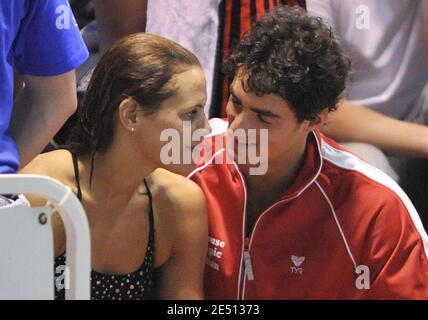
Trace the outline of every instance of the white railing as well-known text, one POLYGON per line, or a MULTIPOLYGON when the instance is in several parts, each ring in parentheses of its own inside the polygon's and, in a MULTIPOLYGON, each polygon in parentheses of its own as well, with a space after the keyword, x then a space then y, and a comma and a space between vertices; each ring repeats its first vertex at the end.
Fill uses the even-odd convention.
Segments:
POLYGON ((45 198, 49 204, 43 207, 31 208, 26 207, 0 208, 0 299, 54 299, 54 274, 53 239, 51 224, 51 216, 54 211, 59 212, 65 227, 66 234, 67 268, 69 277, 67 281, 69 287, 66 291, 66 299, 74 299, 85 300, 90 298, 90 235, 88 221, 84 210, 81 204, 70 188, 51 178, 37 175, 7 175, 0 175, 0 194, 33 194, 45 198))

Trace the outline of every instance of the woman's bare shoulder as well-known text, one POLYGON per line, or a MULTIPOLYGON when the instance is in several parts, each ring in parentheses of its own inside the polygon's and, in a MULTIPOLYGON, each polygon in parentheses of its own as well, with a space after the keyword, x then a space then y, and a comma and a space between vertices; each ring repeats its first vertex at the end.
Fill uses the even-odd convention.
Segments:
MULTIPOLYGON (((167 261, 169 257, 173 256, 189 258, 188 247, 192 246, 198 253, 197 246, 201 246, 201 257, 205 256, 205 249, 206 239, 208 235, 208 229, 207 212, 204 194, 197 184, 190 180, 182 176, 163 169, 157 169, 150 175, 146 179, 152 192, 155 206, 158 209, 157 214, 158 225, 163 231, 161 236, 158 232, 158 243, 167 243, 168 253, 164 257, 163 262, 167 261), (163 238, 167 242, 160 242, 163 238)), ((197 259, 202 258, 197 255, 197 259)))
POLYGON ((190 200, 194 197, 203 197, 203 193, 197 184, 181 175, 177 174, 161 168, 160 168, 153 171, 146 179, 150 186, 153 194, 165 200, 167 198, 171 200, 177 200, 181 201, 183 199, 190 200))
POLYGON ((153 196, 153 201, 155 216, 155 224, 158 231, 156 234, 157 250, 156 264, 158 267, 164 265, 180 248, 182 243, 187 241, 186 239, 197 237, 197 242, 204 243, 203 239, 206 238, 207 218, 205 202, 205 198, 201 189, 192 181, 182 176, 163 169, 157 169, 145 178, 153 196))
POLYGON ((147 179, 150 189, 152 192, 155 205, 163 215, 167 216, 168 220, 178 222, 174 225, 183 225, 183 221, 196 225, 200 223, 204 224, 206 219, 207 213, 205 198, 204 194, 197 184, 190 180, 180 175, 168 171, 164 169, 156 169, 147 179))

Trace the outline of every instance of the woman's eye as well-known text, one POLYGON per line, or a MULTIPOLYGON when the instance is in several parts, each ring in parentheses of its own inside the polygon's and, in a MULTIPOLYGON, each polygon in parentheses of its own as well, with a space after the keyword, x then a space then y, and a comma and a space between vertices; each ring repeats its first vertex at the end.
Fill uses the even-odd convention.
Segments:
POLYGON ((198 112, 197 110, 193 110, 193 111, 187 113, 187 116, 188 118, 193 120, 197 114, 198 112))

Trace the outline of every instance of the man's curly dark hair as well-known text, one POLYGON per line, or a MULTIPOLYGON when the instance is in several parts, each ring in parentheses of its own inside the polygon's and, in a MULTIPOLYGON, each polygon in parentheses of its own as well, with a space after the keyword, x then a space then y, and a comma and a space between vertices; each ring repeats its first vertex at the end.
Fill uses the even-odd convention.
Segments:
POLYGON ((317 115, 324 109, 335 110, 336 106, 345 87, 346 80, 350 67, 350 61, 342 52, 337 40, 329 27, 324 24, 321 18, 310 17, 296 7, 283 6, 266 15, 258 22, 254 24, 250 32, 246 34, 228 59, 224 63, 223 70, 229 77, 234 78, 239 70, 248 76, 244 87, 260 96, 267 94, 277 94, 289 103, 294 111, 299 121, 317 119, 317 115))

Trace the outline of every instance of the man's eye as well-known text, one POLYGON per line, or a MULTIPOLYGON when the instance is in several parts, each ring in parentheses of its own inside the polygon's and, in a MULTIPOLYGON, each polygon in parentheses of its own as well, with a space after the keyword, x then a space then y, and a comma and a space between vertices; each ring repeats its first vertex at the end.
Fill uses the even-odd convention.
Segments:
POLYGON ((229 96, 229 100, 234 104, 236 105, 240 105, 240 103, 234 96, 230 94, 229 96))
POLYGON ((232 103, 235 105, 240 106, 241 104, 239 101, 233 98, 231 98, 232 103))
POLYGON ((239 113, 242 109, 242 106, 240 102, 232 98, 231 97, 231 101, 233 105, 234 110, 239 113))
POLYGON ((271 123, 265 120, 263 115, 259 114, 257 114, 257 116, 260 122, 262 122, 264 124, 269 124, 271 123))

